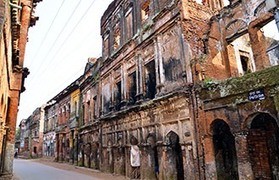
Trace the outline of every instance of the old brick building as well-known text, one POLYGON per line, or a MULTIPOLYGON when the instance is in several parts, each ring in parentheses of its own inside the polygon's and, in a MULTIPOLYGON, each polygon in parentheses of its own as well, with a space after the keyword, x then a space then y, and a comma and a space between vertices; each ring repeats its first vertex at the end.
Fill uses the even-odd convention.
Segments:
POLYGON ((19 126, 20 136, 20 144, 19 155, 26 157, 38 158, 43 156, 43 140, 44 120, 44 114, 45 116, 44 110, 44 106, 42 107, 36 108, 32 114, 26 119, 24 119, 20 122, 19 126))
POLYGON ((79 84, 80 86, 80 97, 81 106, 79 126, 79 137, 78 148, 78 165, 84 166, 90 168, 99 169, 100 159, 99 160, 100 154, 99 155, 100 141, 99 143, 100 135, 99 110, 99 102, 100 97, 98 80, 100 64, 101 64, 101 58, 98 59, 94 58, 89 58, 84 71, 83 78, 82 77, 79 84))
MULTIPOLYGON (((202 86, 196 89, 198 93, 197 99, 199 102, 196 108, 198 111, 197 121, 199 125, 199 140, 201 148, 199 154, 204 160, 205 166, 203 178, 210 179, 279 179, 279 173, 278 169, 279 165, 278 152, 279 147, 278 120, 278 66, 278 42, 266 37, 262 29, 265 25, 271 22, 275 19, 278 21, 278 1, 263 1, 254 0, 250 1, 230 1, 230 5, 222 9, 210 19, 210 27, 203 40, 206 45, 205 53, 201 57, 196 59, 194 69, 196 73, 196 82, 203 80, 202 86)), ((274 33, 278 33, 275 27, 274 33)))
POLYGON ((27 40, 28 27, 35 25, 36 19, 38 18, 32 15, 33 9, 40 0, 0 0, 0 43, 1 47, 0 54, 0 69, 1 73, 0 90, 0 141, 0 175, 2 179, 4 175, 8 177, 11 175, 13 167, 14 143, 17 114, 20 94, 25 89, 23 85, 24 78, 29 74, 28 69, 23 67, 25 48, 27 40))
POLYGON ((29 125, 30 132, 30 136, 29 134, 30 140, 30 153, 31 157, 42 157, 43 153, 43 139, 44 121, 44 115, 45 115, 44 111, 44 107, 39 107, 41 108, 37 108, 32 114, 30 118, 30 127, 29 125))
POLYGON ((43 155, 47 157, 52 157, 53 159, 55 158, 56 146, 56 136, 55 129, 57 125, 58 106, 57 102, 53 99, 51 99, 51 100, 47 102, 45 107, 44 109, 45 113, 44 118, 44 122, 43 141, 43 155))
POLYGON ((108 8, 101 19, 101 34, 103 38, 103 62, 100 70, 101 114, 100 120, 101 124, 101 144, 102 148, 101 163, 101 169, 107 171, 128 176, 134 178, 139 176, 144 179, 153 179, 157 176, 168 179, 194 179, 199 177, 199 163, 197 143, 197 130, 193 108, 194 103, 192 87, 193 79, 191 61, 204 51, 200 40, 203 36, 203 31, 209 28, 208 22, 213 13, 210 8, 192 1, 160 0, 151 1, 147 0, 132 1, 126 0, 114 0, 108 8), (135 148, 139 148, 140 154, 140 164, 134 167, 130 162, 132 157, 130 152, 135 148))
POLYGON ((191 0, 113 0, 103 15, 101 21, 101 35, 103 39, 103 49, 102 58, 89 58, 84 74, 48 102, 45 111, 45 152, 54 152, 58 161, 68 161, 83 166, 126 176, 130 178, 155 179, 200 179, 278 179, 279 157, 278 103, 279 99, 278 90, 278 41, 265 36, 262 28, 278 19, 278 0, 232 0, 228 1, 216 0, 205 0, 201 3, 191 0))
POLYGON ((58 105, 57 109, 57 123, 55 127, 56 139, 56 157, 57 161, 63 161, 70 162, 68 161, 74 162, 74 145, 76 141, 77 143, 77 133, 78 117, 77 115, 79 111, 78 107, 80 103, 79 102, 79 78, 78 79, 72 83, 52 99, 55 100, 58 105))

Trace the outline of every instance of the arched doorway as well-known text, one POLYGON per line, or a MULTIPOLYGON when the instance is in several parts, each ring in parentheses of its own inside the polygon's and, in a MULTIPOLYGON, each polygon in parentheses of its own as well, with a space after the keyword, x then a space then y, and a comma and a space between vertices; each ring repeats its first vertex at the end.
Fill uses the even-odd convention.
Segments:
POLYGON ((232 134, 228 125, 225 121, 221 120, 215 120, 212 124, 213 139, 214 149, 215 160, 217 173, 217 178, 222 180, 222 179, 226 180, 227 179, 238 179, 238 173, 237 160, 234 136, 232 134))
POLYGON ((81 150, 81 166, 84 166, 84 153, 85 145, 82 145, 81 150))
POLYGON ((247 138, 249 154, 254 175, 254 179, 274 179, 274 180, 279 178, 279 149, 278 145, 279 145, 278 141, 279 139, 278 126, 276 123, 275 119, 268 114, 264 113, 261 113, 254 118, 251 124, 247 138))
POLYGON ((93 152, 92 157, 92 159, 94 163, 94 167, 92 168, 96 169, 100 169, 99 164, 99 143, 98 142, 94 142, 92 148, 93 150, 92 154, 93 152))
POLYGON ((108 140, 107 147, 108 159, 108 163, 109 171, 110 173, 114 173, 114 156, 112 146, 112 141, 110 140, 108 140))
POLYGON ((176 175, 176 179, 179 180, 184 180, 184 173, 183 162, 182 151, 181 146, 179 142, 179 137, 175 132, 171 131, 172 132, 169 132, 167 136, 167 140, 169 145, 168 152, 169 150, 168 155, 169 159, 172 161, 175 168, 174 174, 175 173, 176 175))
POLYGON ((90 143, 87 143, 85 147, 85 151, 84 152, 86 160, 85 163, 85 167, 91 168, 91 152, 92 152, 91 148, 92 150, 91 145, 90 143))
POLYGON ((147 138, 147 142, 150 146, 148 148, 149 153, 151 161, 152 168, 154 169, 154 174, 156 179, 158 179, 159 171, 159 164, 158 151, 156 143, 156 138, 155 134, 149 134, 147 138))

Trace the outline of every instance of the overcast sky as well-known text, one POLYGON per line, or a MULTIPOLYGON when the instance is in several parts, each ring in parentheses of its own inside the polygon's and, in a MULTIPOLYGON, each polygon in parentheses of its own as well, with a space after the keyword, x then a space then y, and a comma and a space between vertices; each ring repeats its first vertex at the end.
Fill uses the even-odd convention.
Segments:
MULTIPOLYGON (((30 74, 25 81, 26 90, 21 96, 17 125, 21 120, 29 117, 36 108, 42 105, 52 98, 81 75, 82 76, 88 57, 100 57, 101 53, 100 18, 112 0, 44 0, 36 6, 36 16, 39 16, 39 20, 34 27, 30 28, 28 37, 29 41, 27 44, 24 66, 29 68, 30 74)), ((274 37, 275 33, 277 35, 276 39, 279 39, 276 26, 267 28, 271 30, 269 36, 274 37)))
POLYGON ((101 57, 101 51, 100 18, 112 0, 44 0, 36 6, 35 14, 40 17, 35 26, 30 28, 26 50, 24 66, 29 68, 30 73, 25 82, 26 91, 21 95, 18 118, 18 123, 23 119, 29 117, 35 109, 48 101, 81 75, 82 76, 88 57, 101 57))

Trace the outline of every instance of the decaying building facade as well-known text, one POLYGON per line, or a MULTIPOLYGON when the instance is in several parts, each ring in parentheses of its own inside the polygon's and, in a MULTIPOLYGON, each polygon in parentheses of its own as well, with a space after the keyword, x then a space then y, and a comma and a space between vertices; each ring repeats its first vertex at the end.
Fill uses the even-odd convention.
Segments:
POLYGON ((29 149, 31 158, 32 157, 42 157, 43 155, 43 141, 44 117, 44 107, 39 107, 41 108, 37 108, 32 114, 30 118, 30 123, 29 128, 30 132, 29 136, 30 140, 30 149, 29 149))
POLYGON ((139 177, 146 179, 151 179, 157 176, 168 179, 194 179, 199 177, 196 125, 194 120, 192 88, 193 78, 191 67, 191 60, 203 51, 202 43, 198 41, 203 35, 203 29, 210 27, 207 23, 213 13, 209 7, 191 1, 153 0, 126 1, 114 0, 101 19, 101 34, 103 38, 103 63, 100 70, 101 114, 101 118, 102 144, 101 169, 107 171, 125 175, 132 178, 139 177), (139 149, 141 156, 138 165, 134 165, 130 162, 134 160, 131 154, 135 149, 139 149))
POLYGON ((90 168, 99 169, 100 159, 99 151, 100 145, 99 141, 100 137, 99 111, 99 91, 98 80, 99 70, 101 62, 101 58, 97 59, 95 58, 89 58, 87 63, 85 69, 83 76, 80 81, 79 86, 81 94, 80 99, 81 104, 81 108, 79 126, 79 132, 78 153, 78 165, 90 168))
POLYGON ((274 20, 279 20, 278 0, 232 0, 228 1, 216 0, 203 0, 202 4, 189 0, 114 0, 105 12, 101 20, 101 33, 103 40, 103 48, 102 59, 89 58, 83 75, 52 99, 45 108, 46 118, 45 138, 55 130, 56 137, 49 141, 55 144, 53 151, 58 161, 69 161, 77 165, 123 175, 130 178, 155 179, 278 179, 279 159, 278 151, 279 145, 278 112, 279 108, 278 79, 278 41, 265 36, 262 27, 274 20))
POLYGON ((48 101, 44 109, 45 113, 44 118, 43 145, 43 154, 46 158, 47 157, 55 158, 56 146, 56 136, 55 129, 57 125, 58 111, 58 106, 57 102, 53 99, 49 100, 51 101, 48 101))
POLYGON ((76 145, 78 138, 77 134, 77 130, 79 118, 79 110, 80 100, 79 85, 80 77, 72 83, 52 99, 57 105, 56 114, 57 112, 57 123, 55 124, 56 142, 56 153, 55 159, 61 162, 65 161, 66 162, 72 162, 77 161, 77 156, 75 155, 77 151, 77 145, 76 145))
MULTIPOLYGON (((202 149, 199 154, 204 157, 204 179, 279 179, 279 156, 278 151, 279 147, 278 114, 278 78, 278 42, 265 36, 262 28, 274 19, 278 22, 278 1, 269 0, 263 1, 256 0, 244 1, 231 0, 230 5, 220 10, 216 15, 211 18, 210 27, 203 40, 206 45, 205 54, 195 61, 196 81, 203 80, 202 87, 196 89, 199 95, 197 98, 200 102, 197 107, 198 113, 197 121, 199 125, 200 136, 199 136, 202 149)), ((278 30, 274 27, 274 34, 278 34, 278 30)))
POLYGON ((20 123, 19 127, 20 135, 20 144, 19 155, 26 157, 38 158, 43 156, 43 139, 44 119, 44 107, 40 107, 35 109, 33 113, 27 119, 23 119, 20 123))
POLYGON ((20 140, 21 140, 19 152, 20 155, 24 155, 24 156, 28 157, 30 156, 29 149, 30 145, 29 144, 30 140, 29 135, 30 137, 30 127, 29 129, 30 123, 30 118, 25 119, 21 120, 20 125, 19 123, 19 128, 21 133, 20 134, 20 140))
POLYGON ((0 97, 1 101, 0 108, 0 175, 2 179, 5 176, 10 177, 12 173, 13 165, 15 134, 16 122, 20 93, 24 91, 23 83, 28 74, 28 69, 23 67, 25 48, 27 41, 27 36, 29 27, 34 25, 37 19, 32 13, 36 4, 41 0, 0 0, 0 43, 1 47, 0 54, 0 69, 1 73, 0 82, 0 97))

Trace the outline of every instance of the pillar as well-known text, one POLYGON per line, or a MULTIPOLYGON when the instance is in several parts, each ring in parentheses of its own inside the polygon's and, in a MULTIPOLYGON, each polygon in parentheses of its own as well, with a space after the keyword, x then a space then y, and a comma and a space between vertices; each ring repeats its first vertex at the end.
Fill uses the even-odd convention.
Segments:
POLYGON ((254 180, 252 168, 251 164, 249 160, 249 155, 247 143, 247 138, 248 132, 239 132, 234 134, 235 138, 236 154, 237 154, 238 164, 238 169, 239 179, 242 180, 254 180))
POLYGON ((75 138, 74 153, 74 165, 78 165, 78 154, 79 150, 78 147, 79 149, 78 144, 79 144, 78 137, 78 132, 76 129, 74 133, 75 138))
POLYGON ((213 137, 208 135, 209 136, 205 136, 203 140, 204 151, 205 167, 205 173, 206 179, 217 179, 217 172, 215 158, 214 146, 213 141, 213 137))
POLYGON ((253 51, 254 59, 255 63, 256 71, 259 71, 264 69, 271 65, 270 64, 268 56, 266 52, 267 46, 266 47, 265 37, 263 33, 260 29, 260 27, 256 27, 257 23, 254 28, 253 24, 249 26, 248 30, 251 43, 252 51, 253 51))
POLYGON ((21 23, 20 21, 21 27, 20 33, 19 46, 19 50, 20 48, 19 55, 19 65, 22 66, 23 66, 24 57, 25 53, 26 43, 27 43, 28 31, 30 23, 32 7, 32 2, 30 1, 22 1, 21 19, 21 23))
POLYGON ((157 87, 160 86, 157 89, 157 93, 160 92, 161 88, 165 81, 165 78, 163 65, 162 50, 161 39, 160 35, 154 40, 155 52, 155 65, 156 77, 156 81, 157 87))
POLYGON ((56 134, 56 148, 55 157, 56 161, 59 161, 59 157, 60 149, 59 150, 60 144, 60 138, 59 134, 56 134))
POLYGON ((6 142, 4 146, 5 147, 4 154, 5 152, 4 161, 3 174, 12 175, 13 170, 14 150, 15 139, 16 125, 17 116, 19 99, 19 91, 10 91, 10 96, 8 104, 8 112, 6 122, 6 126, 8 127, 6 137, 6 142))
POLYGON ((141 56, 140 53, 137 57, 137 71, 136 75, 137 83, 137 101, 141 101, 143 97, 143 76, 142 61, 143 61, 141 56))

